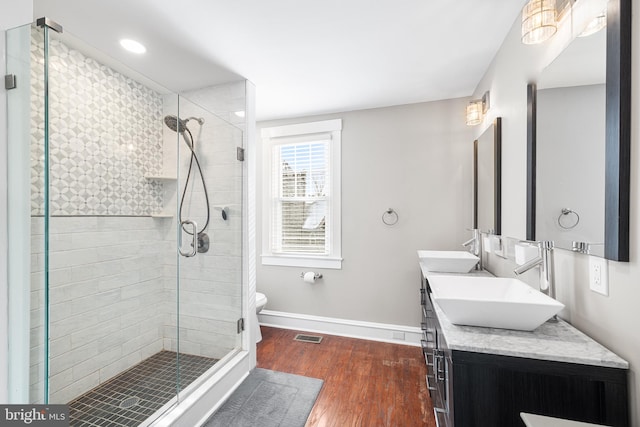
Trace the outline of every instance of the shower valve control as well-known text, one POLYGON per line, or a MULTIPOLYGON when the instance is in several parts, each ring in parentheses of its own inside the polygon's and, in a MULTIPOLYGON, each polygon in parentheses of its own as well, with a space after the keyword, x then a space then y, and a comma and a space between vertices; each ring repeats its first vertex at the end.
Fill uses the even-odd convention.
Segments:
POLYGON ((197 250, 198 253, 204 253, 208 252, 210 245, 210 240, 209 235, 203 232, 199 232, 201 233, 198 233, 197 244, 198 245, 197 250))

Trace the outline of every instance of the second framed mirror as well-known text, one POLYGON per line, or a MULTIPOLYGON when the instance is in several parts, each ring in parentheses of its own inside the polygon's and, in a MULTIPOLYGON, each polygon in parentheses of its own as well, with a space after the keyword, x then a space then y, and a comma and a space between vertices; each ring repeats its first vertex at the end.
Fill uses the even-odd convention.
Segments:
POLYGON ((630 150, 631 62, 631 0, 607 0, 606 30, 575 38, 565 48, 538 76, 538 85, 530 84, 527 89, 527 240, 553 240, 556 247, 617 261, 629 261, 630 150))
POLYGON ((501 234, 501 158, 502 132, 501 123, 502 119, 498 117, 493 122, 474 143, 474 228, 486 233, 495 234, 501 234))

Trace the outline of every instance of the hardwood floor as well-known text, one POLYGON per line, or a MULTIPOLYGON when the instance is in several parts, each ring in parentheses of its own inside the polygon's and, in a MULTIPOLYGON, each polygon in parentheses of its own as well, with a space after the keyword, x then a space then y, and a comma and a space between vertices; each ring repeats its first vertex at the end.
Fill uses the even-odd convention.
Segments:
POLYGON ((261 326, 263 340, 257 345, 257 367, 323 379, 324 385, 305 426, 321 426, 404 427, 421 426, 436 427, 432 406, 425 382, 426 369, 421 349, 417 347, 384 343, 321 334, 324 340, 319 344, 293 341, 294 335, 302 332, 261 326))

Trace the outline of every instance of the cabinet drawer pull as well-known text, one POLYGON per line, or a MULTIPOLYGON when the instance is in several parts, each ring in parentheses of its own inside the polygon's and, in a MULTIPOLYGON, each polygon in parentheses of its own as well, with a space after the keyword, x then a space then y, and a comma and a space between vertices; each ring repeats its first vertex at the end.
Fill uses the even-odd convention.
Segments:
MULTIPOLYGON (((425 352, 424 354, 425 358, 425 362, 428 368, 429 367, 434 367, 433 357, 431 353, 429 352, 425 352), (431 356, 431 360, 429 359, 431 356)), ((434 372, 431 370, 430 370, 430 371, 434 372)))
POLYGON ((444 355, 442 351, 437 349, 433 349, 434 366, 435 376, 436 382, 441 381, 446 381, 444 365, 444 355))
POLYGON ((431 391, 435 391, 436 389, 436 387, 431 385, 430 380, 429 382, 430 376, 431 375, 426 375, 426 381, 427 389, 431 391))
POLYGON ((441 424, 440 419, 440 417, 446 417, 446 413, 443 409, 434 407, 433 411, 434 413, 434 417, 436 422, 436 426, 439 427, 446 427, 446 421, 441 424))
POLYGON ((421 305, 425 306, 426 304, 426 293, 425 289, 420 289, 420 291, 421 305))
POLYGON ((425 363, 427 367, 433 367, 433 361, 428 360, 430 356, 432 357, 431 349, 430 348, 425 340, 421 340, 421 344, 423 353, 425 359, 425 363))

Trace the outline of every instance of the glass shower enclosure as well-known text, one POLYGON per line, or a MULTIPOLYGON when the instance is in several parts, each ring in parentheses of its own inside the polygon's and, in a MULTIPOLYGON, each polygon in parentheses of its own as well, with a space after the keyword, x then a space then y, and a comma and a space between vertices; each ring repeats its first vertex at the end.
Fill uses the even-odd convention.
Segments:
POLYGON ((165 89, 57 28, 55 23, 40 19, 38 23, 7 31, 7 72, 16 76, 17 88, 9 90, 9 135, 10 313, 10 388, 16 402, 69 404, 71 425, 143 425, 164 414, 242 349, 243 166, 236 153, 243 144, 242 127, 230 122, 225 103, 215 99, 216 94, 233 92, 234 84, 220 90, 214 87, 190 93, 199 103, 165 89), (219 104, 220 111, 209 110, 219 104))

